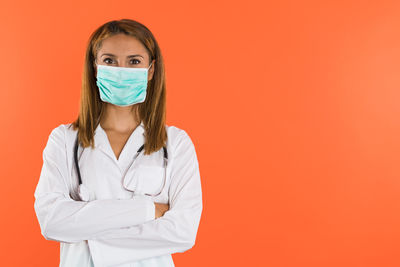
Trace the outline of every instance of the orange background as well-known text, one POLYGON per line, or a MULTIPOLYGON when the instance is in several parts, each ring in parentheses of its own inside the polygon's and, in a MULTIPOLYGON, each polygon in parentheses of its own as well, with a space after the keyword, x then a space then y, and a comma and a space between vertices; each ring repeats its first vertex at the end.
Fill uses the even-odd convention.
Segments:
POLYGON ((89 36, 100 25, 111 19, 131 18, 143 23, 155 34, 165 58, 167 79, 167 123, 186 130, 195 144, 201 172, 204 208, 196 245, 189 251, 172 256, 177 266, 400 266, 399 250, 400 240, 400 152, 400 5, 399 1, 197 1, 103 1, 2 1, 0 8, 1 93, 0 97, 1 127, 1 236, 2 266, 59 266, 59 243, 42 238, 33 206, 35 189, 42 165, 42 152, 51 130, 60 124, 72 122, 78 113, 83 58, 89 36))

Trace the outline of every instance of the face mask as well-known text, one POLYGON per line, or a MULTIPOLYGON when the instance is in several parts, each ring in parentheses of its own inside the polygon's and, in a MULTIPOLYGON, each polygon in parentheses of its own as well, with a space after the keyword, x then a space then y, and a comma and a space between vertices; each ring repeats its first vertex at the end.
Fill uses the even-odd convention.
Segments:
POLYGON ((129 106, 137 103, 141 103, 145 101, 147 88, 148 72, 152 64, 152 62, 148 68, 130 68, 101 65, 97 65, 97 73, 96 77, 97 79, 96 83, 99 89, 101 100, 119 106, 129 106))

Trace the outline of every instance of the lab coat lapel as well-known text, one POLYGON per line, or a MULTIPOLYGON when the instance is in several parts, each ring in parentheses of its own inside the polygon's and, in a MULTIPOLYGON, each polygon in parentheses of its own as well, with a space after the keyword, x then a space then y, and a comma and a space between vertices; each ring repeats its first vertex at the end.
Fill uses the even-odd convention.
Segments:
POLYGON ((95 130, 94 137, 95 143, 95 147, 101 151, 108 156, 117 164, 121 171, 121 173, 125 171, 126 166, 132 161, 134 156, 142 144, 143 146, 145 139, 144 132, 144 125, 142 121, 135 129, 131 134, 124 146, 122 150, 118 159, 118 161, 116 157, 109 141, 106 133, 99 123, 95 130))

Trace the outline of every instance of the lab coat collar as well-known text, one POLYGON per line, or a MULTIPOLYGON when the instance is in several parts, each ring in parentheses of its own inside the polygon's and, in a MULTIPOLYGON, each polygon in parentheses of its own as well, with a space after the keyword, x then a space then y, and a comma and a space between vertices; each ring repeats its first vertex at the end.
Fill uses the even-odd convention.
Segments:
POLYGON ((122 167, 130 162, 138 149, 144 144, 145 138, 145 132, 143 120, 135 129, 131 134, 124 146, 120 154, 118 160, 113 151, 106 132, 100 125, 100 122, 95 130, 94 135, 95 147, 102 151, 115 161, 116 164, 122 167))

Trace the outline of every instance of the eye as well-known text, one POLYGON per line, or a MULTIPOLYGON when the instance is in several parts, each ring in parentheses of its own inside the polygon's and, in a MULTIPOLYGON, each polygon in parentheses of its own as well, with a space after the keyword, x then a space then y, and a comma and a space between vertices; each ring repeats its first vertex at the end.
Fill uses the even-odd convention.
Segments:
POLYGON ((136 64, 140 64, 141 62, 141 61, 137 59, 134 59, 130 60, 130 63, 134 64, 131 62, 135 61, 139 62, 136 64))
POLYGON ((111 60, 111 58, 106 58, 102 61, 108 64, 112 62, 107 62, 107 60, 111 60))

